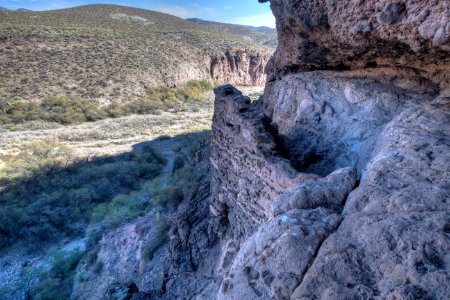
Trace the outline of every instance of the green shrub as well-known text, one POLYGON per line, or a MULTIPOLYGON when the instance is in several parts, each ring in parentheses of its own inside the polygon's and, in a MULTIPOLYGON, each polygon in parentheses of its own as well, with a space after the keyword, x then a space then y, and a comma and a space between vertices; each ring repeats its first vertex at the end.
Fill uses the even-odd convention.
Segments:
POLYGON ((149 203, 143 203, 136 193, 134 202, 127 203, 125 195, 141 188, 142 184, 159 176, 166 161, 161 155, 152 150, 124 154, 113 158, 98 158, 88 162, 74 160, 71 150, 57 143, 49 141, 28 144, 15 161, 11 162, 7 167, 0 169, 0 230, 3 242, 0 247, 4 247, 13 242, 22 241, 33 243, 39 243, 50 241, 57 237, 78 235, 83 231, 78 222, 88 222, 92 215, 99 215, 98 219, 104 219, 101 215, 109 215, 108 220, 109 226, 113 226, 122 218, 127 220, 140 214, 142 210, 146 210, 149 203), (115 211, 111 208, 120 208, 115 211))
POLYGON ((165 208, 172 208, 177 206, 183 199, 183 193, 181 189, 177 186, 171 186, 164 188, 160 189, 156 195, 155 194, 153 200, 154 205, 165 208))
POLYGON ((20 98, 10 100, 0 104, 0 124, 9 125, 12 129, 14 124, 19 124, 31 121, 42 121, 59 123, 65 125, 96 121, 110 117, 114 118, 128 115, 132 113, 137 114, 156 114, 162 111, 171 109, 182 110, 186 109, 186 104, 202 101, 204 92, 212 89, 214 85, 207 81, 199 81, 193 80, 188 82, 183 86, 179 88, 170 88, 165 86, 161 86, 149 89, 146 96, 121 105, 115 103, 105 106, 101 106, 98 102, 65 96, 61 97, 52 97, 46 98, 39 102, 19 100, 20 98))
POLYGON ((50 262, 50 270, 40 270, 35 285, 30 289, 34 299, 50 300, 57 299, 69 299, 72 293, 72 289, 75 277, 75 270, 82 256, 81 251, 73 251, 55 250, 50 255, 49 264, 50 262))

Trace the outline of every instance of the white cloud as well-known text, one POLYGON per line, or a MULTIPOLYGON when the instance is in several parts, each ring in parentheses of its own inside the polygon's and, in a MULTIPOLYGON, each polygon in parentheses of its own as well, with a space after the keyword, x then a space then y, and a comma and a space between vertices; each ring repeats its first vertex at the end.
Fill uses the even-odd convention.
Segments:
POLYGON ((224 6, 224 9, 229 10, 233 8, 232 6, 224 6))
POLYGON ((267 13, 255 15, 245 16, 247 17, 241 17, 231 20, 231 23, 240 24, 240 25, 257 26, 255 27, 261 26, 265 26, 274 28, 275 26, 275 18, 272 13, 273 12, 267 12, 267 13))

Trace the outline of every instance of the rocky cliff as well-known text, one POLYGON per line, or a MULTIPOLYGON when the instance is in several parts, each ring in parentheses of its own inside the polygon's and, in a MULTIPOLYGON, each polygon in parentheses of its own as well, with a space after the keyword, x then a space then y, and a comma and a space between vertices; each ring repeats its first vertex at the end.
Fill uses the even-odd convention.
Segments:
POLYGON ((257 85, 261 86, 265 84, 266 79, 266 75, 264 71, 266 65, 270 58, 268 53, 252 51, 251 50, 227 49, 222 55, 212 54, 209 59, 211 64, 204 66, 204 70, 208 70, 210 74, 203 74, 202 77, 207 80, 212 80, 218 82, 234 82, 237 84, 246 86, 251 85, 257 85))
POLYGON ((134 294, 135 299, 444 299, 450 298, 450 4, 447 0, 349 1, 316 0, 270 0, 277 22, 279 46, 267 69, 268 77, 264 97, 253 102, 230 85, 217 88, 211 145, 210 166, 203 168, 205 176, 198 180, 198 190, 180 206, 171 230, 169 261, 163 286, 159 291, 142 291, 134 294), (209 169, 213 173, 209 190, 209 169))
POLYGON ((271 0, 271 7, 276 17, 280 44, 268 68, 268 81, 263 99, 252 103, 229 85, 216 90, 216 110, 213 127, 212 158, 213 171, 211 213, 216 221, 227 226, 227 239, 241 242, 230 251, 224 242, 224 252, 230 252, 232 257, 225 266, 219 264, 223 277, 216 298, 223 299, 443 299, 450 296, 450 244, 449 235, 450 213, 450 102, 449 94, 450 48, 449 1, 333 1, 271 0))

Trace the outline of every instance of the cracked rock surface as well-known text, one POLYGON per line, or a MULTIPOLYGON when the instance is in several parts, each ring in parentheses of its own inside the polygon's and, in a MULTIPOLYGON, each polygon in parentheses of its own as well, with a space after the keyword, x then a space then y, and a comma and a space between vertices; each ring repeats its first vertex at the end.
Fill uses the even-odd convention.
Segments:
POLYGON ((323 208, 312 210, 292 210, 288 213, 272 219, 259 227, 257 232, 245 241, 235 259, 227 277, 222 283, 217 299, 253 299, 258 298, 267 299, 274 296, 279 299, 288 298, 301 281, 318 248, 326 237, 337 228, 341 220, 340 216, 334 212, 323 208))
POLYGON ((412 0, 387 1, 269 0, 276 18, 280 41, 278 49, 267 69, 269 75, 264 97, 252 103, 230 85, 216 89, 216 103, 211 147, 212 183, 210 210, 213 222, 224 225, 221 238, 222 252, 217 273, 220 287, 213 299, 444 299, 450 297, 450 83, 450 47, 449 2, 412 0))
POLYGON ((209 165, 204 167, 205 174, 211 173, 211 182, 204 176, 188 201, 181 205, 172 225, 168 265, 162 289, 135 299, 405 299, 450 299, 450 2, 446 0, 349 0, 258 0, 270 3, 277 21, 279 46, 267 68, 268 76, 264 96, 254 102, 230 85, 217 88, 210 150, 209 165))

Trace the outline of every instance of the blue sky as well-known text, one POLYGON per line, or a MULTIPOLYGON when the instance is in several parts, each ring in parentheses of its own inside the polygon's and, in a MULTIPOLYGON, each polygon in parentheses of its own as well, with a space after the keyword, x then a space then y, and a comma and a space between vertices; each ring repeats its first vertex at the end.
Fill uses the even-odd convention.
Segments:
POLYGON ((102 0, 0 0, 0 6, 5 7, 10 9, 25 8, 33 10, 45 10, 58 9, 88 4, 98 3, 109 4, 116 4, 143 8, 165 12, 184 18, 193 18, 193 17, 222 22, 256 26, 264 26, 275 27, 275 22, 268 3, 261 4, 256 0, 156 0, 110 0, 106 1, 102 0))

